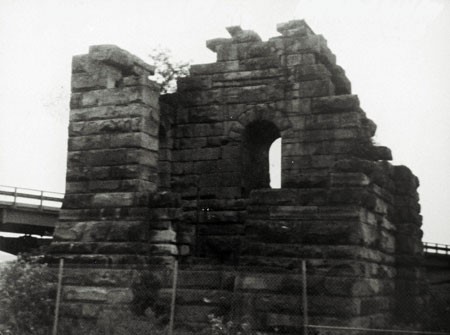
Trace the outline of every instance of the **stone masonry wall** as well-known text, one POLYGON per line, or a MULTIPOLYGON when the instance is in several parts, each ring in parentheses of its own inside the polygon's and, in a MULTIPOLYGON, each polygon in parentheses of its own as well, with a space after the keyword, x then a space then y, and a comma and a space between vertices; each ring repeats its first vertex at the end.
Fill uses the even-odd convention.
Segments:
POLYGON ((208 41, 207 46, 217 53, 217 63, 191 66, 191 76, 180 80, 177 98, 180 102, 176 114, 172 160, 172 181, 173 191, 179 193, 185 201, 187 211, 185 230, 192 233, 193 229, 188 225, 189 221, 197 223, 197 207, 202 210, 202 220, 218 229, 209 229, 209 234, 200 234, 197 249, 206 250, 210 255, 215 249, 221 258, 234 258, 226 255, 227 246, 236 245, 235 239, 227 235, 242 233, 245 203, 252 188, 269 188, 268 166, 263 167, 264 159, 257 161, 257 157, 266 156, 270 145, 277 137, 282 137, 282 187, 296 187, 321 181, 334 161, 357 154, 380 159, 391 159, 390 151, 386 148, 371 145, 370 139, 374 134, 376 127, 360 108, 358 98, 350 93, 350 84, 343 71, 335 62, 335 57, 327 47, 325 39, 319 35, 315 35, 306 24, 295 21, 279 25, 278 30, 283 34, 264 43, 256 33, 236 27, 227 28, 233 38, 227 39, 220 38, 208 41))
POLYGON ((49 258, 64 257, 70 265, 64 296, 65 316, 68 323, 81 317, 94 323, 110 310, 159 311, 171 297, 169 274, 174 257, 178 255, 181 263, 176 306, 176 325, 179 330, 198 330, 205 326, 209 313, 235 317, 248 316, 256 329, 267 331, 297 332, 303 321, 301 315, 301 260, 307 260, 311 323, 378 328, 409 319, 402 306, 412 305, 419 311, 426 303, 422 272, 421 219, 417 193, 418 181, 408 168, 387 163, 392 159, 390 149, 373 144, 376 126, 362 110, 357 96, 351 94, 350 83, 321 35, 316 35, 304 21, 296 20, 278 25, 279 36, 264 41, 254 32, 235 27, 226 28, 232 37, 209 40, 206 46, 217 54, 217 62, 192 66, 190 76, 179 80, 177 93, 158 98, 158 87, 147 78, 153 69, 123 50, 112 46, 91 47, 89 54, 74 57, 66 196, 49 258), (268 153, 271 143, 281 137, 282 189, 270 189, 268 153), (163 285, 160 298, 146 304, 137 303, 136 287, 144 287, 149 277, 163 285))
POLYGON ((150 265, 153 273, 172 265, 173 256, 177 254, 175 229, 179 208, 177 197, 170 194, 157 192, 158 172, 159 87, 147 78, 154 70, 136 57, 114 46, 91 46, 88 54, 74 57, 72 67, 72 89, 68 152, 66 193, 52 243, 47 257, 55 262, 62 257, 65 261, 65 273, 62 309, 62 333, 68 333, 80 319, 95 324, 98 319, 112 311, 126 313, 137 309, 140 314, 147 306, 138 303, 141 292, 136 292, 136 288, 142 286, 150 265))
MULTIPOLYGON (((256 33, 236 27, 227 28, 232 38, 209 40, 206 45, 217 54, 217 63, 192 66, 190 77, 181 80, 176 98, 180 101, 176 114, 172 160, 172 189, 181 195, 184 204, 183 231, 193 237, 180 241, 195 245, 194 255, 204 258, 204 263, 238 264, 240 271, 235 279, 234 298, 240 300, 239 306, 252 306, 251 301, 262 295, 269 301, 281 299, 267 281, 261 286, 259 279, 243 288, 239 286, 239 277, 261 278, 263 273, 271 273, 275 284, 276 273, 282 276, 297 276, 302 258, 307 260, 310 274, 313 305, 317 304, 313 316, 316 323, 376 327, 382 327, 390 324, 409 298, 419 310, 424 306, 423 280, 420 268, 421 237, 416 178, 405 167, 394 167, 387 163, 392 157, 388 148, 372 144, 376 126, 361 109, 357 96, 351 94, 350 83, 321 36, 316 34, 302 21, 293 21, 277 26, 281 35, 263 43, 256 33), (282 138, 282 190, 268 190, 267 152, 271 143, 278 137, 282 138)), ((252 307, 241 313, 254 315, 253 322, 263 329, 278 327, 298 327, 299 301, 294 299, 292 306, 288 304, 280 311, 277 302, 263 310, 252 307)), ((200 316, 183 316, 184 324, 195 323, 200 316)), ((196 302, 198 307, 206 308, 205 304, 196 302)))

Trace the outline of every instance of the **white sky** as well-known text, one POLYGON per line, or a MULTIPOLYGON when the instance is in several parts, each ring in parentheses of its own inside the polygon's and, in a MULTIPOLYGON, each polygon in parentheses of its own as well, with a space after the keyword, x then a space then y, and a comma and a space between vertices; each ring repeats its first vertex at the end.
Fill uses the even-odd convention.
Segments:
POLYGON ((178 59, 199 63, 213 62, 216 55, 205 47, 205 40, 220 37, 229 37, 224 27, 239 24, 245 29, 255 30, 264 39, 278 35, 275 24, 303 17, 316 33, 324 35, 339 64, 345 69, 364 110, 378 125, 376 141, 393 149, 394 163, 408 165, 421 180, 420 192, 425 236, 423 240, 450 244, 450 43, 450 1, 446 0, 347 0, 253 0, 205 0, 201 1, 113 0, 0 0, 0 184, 64 192, 71 60, 72 55, 86 53, 90 44, 115 44, 147 60, 147 55, 154 46, 162 45, 170 48, 178 59))

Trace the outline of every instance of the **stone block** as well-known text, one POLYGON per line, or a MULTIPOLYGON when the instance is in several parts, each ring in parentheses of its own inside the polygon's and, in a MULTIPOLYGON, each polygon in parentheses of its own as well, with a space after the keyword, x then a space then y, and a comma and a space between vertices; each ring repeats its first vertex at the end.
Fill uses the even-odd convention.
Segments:
POLYGON ((76 241, 81 239, 83 235, 83 231, 85 228, 85 223, 81 222, 74 223, 60 222, 56 227, 54 232, 53 237, 56 241, 76 241))
POLYGON ((206 75, 216 73, 229 72, 238 71, 239 69, 239 61, 235 60, 236 61, 229 61, 214 63, 204 64, 200 64, 192 65, 190 68, 190 74, 194 76, 199 75, 206 75))
POLYGON ((176 234, 174 231, 168 230, 151 230, 150 232, 149 241, 152 243, 175 243, 176 241, 176 234))
MULTIPOLYGON (((75 268, 66 268, 64 272, 64 281, 65 285, 72 286, 76 285, 92 287, 98 286, 101 287, 126 287, 132 283, 139 280, 141 273, 140 271, 131 269, 99 269, 87 268, 83 269, 75 268)), ((158 276, 157 270, 152 273, 156 276, 158 276)))
MULTIPOLYGON (((294 115, 301 115, 310 114, 310 99, 293 99, 288 101, 284 101, 280 103, 280 107, 286 110, 289 115, 293 114, 294 115)), ((295 123, 292 124, 295 125, 295 123)))
POLYGON ((91 204, 85 207, 120 207, 118 206, 127 207, 136 205, 139 200, 136 194, 125 192, 114 192, 102 193, 98 192, 92 196, 91 204))
POLYGON ((205 137, 212 136, 219 136, 223 135, 224 128, 222 123, 216 122, 214 123, 199 123, 183 125, 178 126, 176 130, 175 137, 178 138, 205 137))
POLYGON ((186 149, 197 148, 206 147, 208 143, 208 137, 190 137, 186 138, 179 138, 175 139, 173 147, 173 149, 186 149))
POLYGON ((110 67, 105 69, 105 67, 98 64, 97 72, 91 73, 84 72, 80 73, 76 73, 76 72, 72 74, 71 83, 72 92, 81 92, 89 90, 108 89, 115 88, 118 81, 122 79, 122 75, 121 71, 110 67))
POLYGON ((70 122, 84 121, 105 120, 105 119, 126 118, 141 117, 150 116, 154 120, 159 121, 159 115, 157 110, 148 106, 137 104, 133 104, 125 106, 109 106, 93 107, 77 109, 71 109, 70 116, 70 122))
POLYGON ((327 113, 338 111, 353 111, 358 110, 359 106, 359 98, 355 95, 340 95, 338 96, 326 97, 314 99, 312 101, 311 107, 313 113, 327 113))
POLYGON ((157 107, 159 103, 158 98, 159 94, 148 87, 136 87, 114 88, 77 93, 72 93, 70 103, 71 109, 91 107, 105 106, 124 105, 134 103, 142 103, 152 107, 157 107))
POLYGON ((256 85, 252 86, 235 87, 230 88, 223 93, 223 102, 232 103, 238 103, 263 102, 282 99, 284 95, 284 92, 281 86, 277 85, 256 85))
POLYGON ((212 88, 212 78, 209 76, 206 76, 202 77, 189 77, 179 78, 177 81, 177 91, 179 92, 183 92, 193 90, 206 90, 212 88))
POLYGON ((334 95, 334 86, 329 78, 324 80, 314 80, 304 81, 299 84, 294 84, 292 91, 288 93, 288 98, 304 98, 325 96, 334 95))
POLYGON ((325 113, 309 115, 305 117, 305 129, 332 129, 341 128, 360 127, 361 125, 360 118, 361 120, 361 114, 356 112, 351 112, 341 113, 336 112, 325 114, 325 113))
POLYGON ((302 66, 313 65, 317 64, 316 54, 312 53, 303 53, 301 54, 292 54, 284 56, 286 64, 288 67, 302 65, 302 66))
POLYGON ((232 37, 232 38, 233 43, 241 43, 257 41, 261 41, 261 39, 258 34, 253 31, 249 30, 244 30, 239 26, 231 26, 226 28, 232 37))
POLYGON ((267 69, 272 68, 276 68, 280 67, 280 60, 276 57, 271 56, 273 57, 263 57, 253 58, 242 60, 239 61, 239 70, 242 71, 249 71, 267 69))
POLYGON ((314 33, 312 30, 304 20, 290 20, 289 22, 277 24, 277 31, 281 33, 284 36, 288 36, 299 35, 297 36, 313 35, 314 33))
POLYGON ((370 180, 365 174, 361 173, 333 173, 331 174, 331 178, 330 180, 331 186, 365 186, 369 185, 371 181, 370 180))
POLYGON ((214 52, 217 52, 218 47, 222 46, 223 45, 227 45, 231 44, 232 40, 229 38, 213 38, 215 39, 207 40, 206 43, 207 48, 214 52))
POLYGON ((128 221, 124 222, 120 221, 118 222, 112 222, 109 224, 108 231, 106 239, 109 241, 146 241, 148 237, 148 228, 146 222, 134 221, 128 221))
POLYGON ((291 71, 294 81, 304 81, 326 79, 330 78, 331 74, 328 70, 323 64, 319 64, 307 65, 302 64, 294 67, 291 71))
POLYGON ((232 81, 230 82, 241 84, 240 86, 244 86, 246 83, 249 87, 252 83, 251 80, 263 79, 274 78, 282 77, 284 73, 281 69, 275 68, 274 69, 270 68, 271 69, 267 69, 248 71, 243 71, 224 73, 217 74, 213 75, 212 79, 216 82, 221 82, 232 81))
POLYGON ((188 122, 199 123, 206 123, 221 122, 225 120, 224 112, 222 107, 216 105, 216 106, 201 107, 195 108, 191 108, 188 113, 188 122))
MULTIPOLYGON (((153 221, 170 220, 174 220, 179 218, 181 214, 180 212, 180 208, 178 206, 173 208, 167 207, 161 207, 163 208, 153 207, 151 210, 148 218, 153 221)), ((147 203, 151 206, 152 206, 152 200, 147 203)))
MULTIPOLYGON (((151 252, 151 248, 149 244, 144 242, 145 243, 130 242, 113 241, 109 242, 100 242, 96 243, 95 253, 102 254, 106 254, 123 255, 132 254, 136 255, 138 254, 143 255, 147 255, 151 252)), ((126 235, 122 238, 126 238, 126 235)))
POLYGON ((216 160, 220 158, 221 152, 220 148, 202 148, 197 150, 193 151, 191 159, 195 161, 203 161, 216 160))
POLYGON ((58 242, 55 238, 47 248, 46 252, 49 254, 64 254, 68 253, 73 254, 88 254, 92 253, 97 252, 97 243, 88 243, 76 241, 70 239, 64 242, 58 242))
POLYGON ((272 55, 272 49, 270 44, 266 42, 256 41, 250 41, 252 42, 234 43, 222 43, 216 47, 217 59, 218 62, 225 61, 238 60, 261 57, 267 57, 272 55))
POLYGON ((127 75, 123 78, 121 83, 115 85, 120 87, 141 86, 146 86, 152 89, 152 91, 160 91, 160 86, 159 84, 155 82, 150 80, 148 76, 140 74, 136 75, 137 74, 130 74, 132 75, 127 75))
POLYGON ((338 95, 351 94, 351 83, 347 77, 346 78, 345 71, 340 66, 336 65, 331 67, 332 76, 332 80, 336 88, 336 94, 338 95))
POLYGON ((89 150, 96 149, 109 148, 110 134, 102 134, 98 135, 78 136, 69 138, 68 145, 68 151, 74 151, 89 150))
POLYGON ((137 57, 122 49, 121 49, 114 45, 96 45, 89 48, 89 56, 98 61, 115 66, 121 69, 127 73, 134 73, 141 74, 141 71, 144 71, 148 75, 154 74, 155 67, 147 64, 141 60, 137 57))
POLYGON ((111 229, 111 222, 105 221, 89 221, 84 224, 83 234, 82 241, 86 242, 107 241, 109 233, 111 229))
POLYGON ((203 174, 218 170, 218 161, 214 160, 210 160, 206 161, 198 161, 193 163, 193 168, 192 172, 199 174, 203 174))
MULTIPOLYGON (((142 148, 156 152, 158 149, 158 139, 144 132, 138 132, 140 133, 117 134, 111 136, 110 143, 110 148, 142 148)), ((149 130, 147 127, 145 131, 149 130)))
POLYGON ((72 74, 79 73, 84 73, 88 71, 88 66, 92 64, 89 63, 100 63, 97 61, 93 60, 89 58, 89 55, 85 54, 81 55, 77 55, 73 56, 71 61, 72 69, 72 74))
POLYGON ((200 196, 207 197, 212 197, 226 199, 234 199, 241 198, 242 196, 242 192, 241 187, 206 187, 201 189, 200 190, 200 196))
POLYGON ((142 118, 129 118, 125 119, 122 118, 118 119, 113 119, 98 121, 71 122, 69 128, 69 137, 78 136, 98 134, 109 134, 129 132, 133 132, 144 131, 144 123, 142 118))
POLYGON ((312 52, 320 54, 326 45, 326 40, 320 35, 308 35, 306 36, 291 38, 289 42, 291 42, 286 44, 286 53, 291 53, 289 54, 297 53, 312 52))

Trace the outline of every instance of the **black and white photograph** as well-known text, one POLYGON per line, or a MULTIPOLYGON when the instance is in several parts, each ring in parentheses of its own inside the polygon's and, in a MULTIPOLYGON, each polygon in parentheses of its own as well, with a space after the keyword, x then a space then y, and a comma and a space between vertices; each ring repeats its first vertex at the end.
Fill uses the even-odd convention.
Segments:
POLYGON ((0 0, 0 335, 421 335, 446 335, 450 329, 450 0, 0 0))

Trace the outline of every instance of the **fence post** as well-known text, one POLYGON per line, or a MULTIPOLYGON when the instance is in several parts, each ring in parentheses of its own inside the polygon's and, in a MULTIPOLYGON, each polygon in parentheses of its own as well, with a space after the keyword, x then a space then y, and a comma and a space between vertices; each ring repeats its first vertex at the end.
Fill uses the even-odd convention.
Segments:
POLYGON ((175 259, 174 266, 173 274, 172 287, 172 295, 170 313, 168 335, 172 335, 173 334, 174 322, 175 306, 176 302, 176 295, 178 276, 178 261, 179 260, 175 259))
POLYGON ((306 261, 302 259, 302 296, 303 316, 303 334, 306 335, 308 334, 308 312, 307 291, 307 286, 306 265, 306 261))
POLYGON ((59 264, 58 278, 57 291, 56 301, 55 305, 54 320, 52 335, 57 335, 58 322, 61 293, 62 279, 64 263, 64 259, 61 258, 59 264))
POLYGON ((196 199, 196 213, 195 234, 193 252, 194 256, 199 256, 199 233, 200 213, 200 209, 199 205, 200 199, 200 186, 199 181, 200 183, 200 178, 198 175, 197 178, 196 199))

